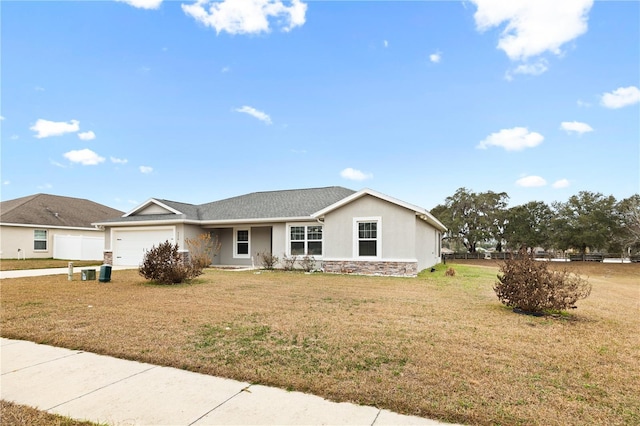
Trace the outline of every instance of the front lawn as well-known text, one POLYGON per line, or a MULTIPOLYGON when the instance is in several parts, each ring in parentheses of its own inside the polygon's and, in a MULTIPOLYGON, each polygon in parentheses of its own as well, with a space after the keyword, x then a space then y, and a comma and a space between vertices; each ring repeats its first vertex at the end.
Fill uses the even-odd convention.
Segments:
POLYGON ((102 264, 100 261, 89 261, 67 260, 53 259, 49 258, 43 259, 35 259, 32 258, 28 259, 6 259, 0 260, 0 270, 4 271, 15 270, 43 269, 68 267, 68 262, 73 262, 74 267, 94 266, 102 264))
POLYGON ((498 268, 448 263, 457 271, 455 277, 444 277, 444 266, 415 278, 395 278, 293 273, 272 271, 246 272, 208 270, 191 284, 172 286, 149 285, 134 270, 112 271, 112 282, 68 280, 66 275, 2 280, 1 336, 72 348, 315 394, 337 401, 348 401, 446 421, 474 424, 640 424, 640 357, 638 301, 640 265, 599 264, 598 272, 589 271, 594 290, 589 298, 578 303, 578 310, 554 317, 534 317, 516 314, 499 304, 492 288, 498 268))

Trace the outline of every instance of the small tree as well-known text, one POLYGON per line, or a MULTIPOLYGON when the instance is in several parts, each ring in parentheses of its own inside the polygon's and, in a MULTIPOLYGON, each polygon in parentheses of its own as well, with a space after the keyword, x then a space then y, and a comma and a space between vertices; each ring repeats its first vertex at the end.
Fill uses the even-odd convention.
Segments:
POLYGON ((209 233, 204 233, 195 238, 186 238, 185 243, 190 252, 191 263, 202 269, 210 266, 215 256, 219 253, 221 246, 217 236, 213 236, 209 233))
POLYGON ((261 264, 263 268, 269 270, 273 270, 276 264, 278 263, 279 259, 278 257, 274 255, 270 252, 263 252, 258 254, 261 264))
POLYGON ((192 262, 185 264, 177 244, 172 244, 168 241, 152 247, 145 255, 143 262, 139 268, 139 273, 145 278, 156 282, 160 284, 177 284, 196 277, 202 273, 202 268, 192 262))
POLYGON ((574 309, 576 301, 588 297, 591 291, 591 286, 588 281, 566 270, 558 271, 549 270, 549 266, 547 262, 535 260, 525 249, 521 249, 517 257, 505 261, 501 268, 494 289, 500 301, 507 306, 522 310, 527 313, 542 313, 547 310, 563 310, 570 307, 574 309))

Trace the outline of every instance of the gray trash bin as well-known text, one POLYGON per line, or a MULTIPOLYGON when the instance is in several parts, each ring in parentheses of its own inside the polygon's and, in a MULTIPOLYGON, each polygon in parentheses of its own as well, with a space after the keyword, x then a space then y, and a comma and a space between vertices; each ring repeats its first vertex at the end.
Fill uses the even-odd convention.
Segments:
POLYGON ((100 268, 99 282, 109 282, 111 277, 111 272, 112 268, 111 265, 103 265, 100 268))

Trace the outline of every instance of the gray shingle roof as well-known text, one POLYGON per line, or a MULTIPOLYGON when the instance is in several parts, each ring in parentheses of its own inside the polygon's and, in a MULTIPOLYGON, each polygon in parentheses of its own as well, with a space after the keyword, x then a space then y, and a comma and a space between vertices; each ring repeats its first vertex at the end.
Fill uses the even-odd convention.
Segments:
POLYGON ((202 220, 228 220, 266 218, 306 217, 352 194, 356 191, 341 187, 326 187, 324 188, 317 188, 261 192, 256 192, 201 205, 199 209, 202 220))
POLYGON ((165 220, 227 221, 279 218, 292 218, 309 217, 314 213, 339 201, 355 193, 355 191, 343 187, 333 186, 333 187, 257 192, 199 205, 195 205, 156 198, 155 200, 182 213, 181 215, 172 214, 152 215, 133 215, 121 218, 110 218, 99 223, 114 223, 165 220))
POLYGON ((44 226, 53 226, 93 228, 92 223, 115 217, 121 216, 123 212, 89 200, 69 197, 44 194, 37 194, 29 196, 0 202, 0 222, 4 223, 25 224, 44 226))

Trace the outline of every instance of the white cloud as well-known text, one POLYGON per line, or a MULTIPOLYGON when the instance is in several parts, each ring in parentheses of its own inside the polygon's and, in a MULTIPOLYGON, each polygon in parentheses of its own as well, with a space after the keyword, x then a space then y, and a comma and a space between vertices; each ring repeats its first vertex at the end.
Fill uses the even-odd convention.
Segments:
POLYGON ((4 180, 6 181, 3 181, 3 185, 10 185, 11 183, 12 182, 8 180, 4 180))
POLYGON ((50 159, 50 164, 57 167, 62 168, 66 168, 66 166, 65 165, 58 162, 50 159))
POLYGON ((581 134, 593 131, 592 127, 586 123, 574 121, 570 122, 561 122, 561 129, 566 131, 568 134, 575 133, 581 134))
POLYGON ((78 133, 78 137, 82 140, 87 141, 95 139, 96 137, 95 133, 92 131, 86 131, 88 132, 84 132, 78 133))
POLYGON ((570 184, 569 180, 565 179, 562 179, 558 180, 552 184, 552 187, 558 189, 565 188, 570 186, 570 184))
POLYGON ((38 119, 34 125, 29 129, 38 133, 34 136, 37 138, 44 138, 52 136, 59 136, 68 133, 73 133, 79 131, 79 121, 75 120, 71 120, 70 122, 55 122, 47 120, 42 119, 38 119))
POLYGON ((13 135, 11 135, 10 138, 12 140, 18 140, 19 138, 19 136, 15 134, 13 135))
POLYGON ((223 31, 233 34, 256 34, 270 31, 270 18, 280 25, 282 31, 287 32, 296 27, 304 25, 307 5, 298 0, 293 0, 290 6, 285 6, 281 0, 225 0, 221 2, 209 0, 199 0, 189 5, 181 4, 182 10, 187 14, 206 26, 213 27, 218 34, 223 31))
POLYGON ((506 74, 506 80, 513 80, 513 75, 517 74, 532 75, 540 75, 548 70, 548 62, 545 58, 540 58, 537 62, 531 63, 525 63, 518 65, 515 69, 509 70, 506 74))
POLYGON ((82 165, 96 165, 105 161, 105 159, 94 152, 88 149, 84 149, 80 150, 72 150, 62 155, 73 163, 79 163, 82 165))
POLYGON ((546 185, 547 184, 546 180, 539 176, 531 175, 533 176, 526 176, 521 178, 516 181, 516 185, 523 187, 541 187, 546 185))
POLYGON ((248 106, 244 106, 240 108, 236 108, 234 111, 248 114, 266 123, 267 124, 273 124, 269 115, 252 107, 248 106))
POLYGON ((5 117, 4 116, 0 116, 0 121, 6 120, 5 119, 5 117))
POLYGON ((383 40, 383 44, 386 49, 389 45, 389 44, 388 40, 383 40))
POLYGON ((351 168, 346 168, 340 172, 341 177, 351 180, 360 181, 373 178, 373 174, 369 173, 365 173, 359 170, 351 168))
POLYGON ((602 105, 607 108, 616 109, 631 105, 640 102, 640 90, 634 86, 627 87, 620 87, 612 92, 603 94, 601 100, 602 105))
POLYGON ((527 148, 532 148, 542 143, 544 137, 540 134, 536 132, 530 132, 527 128, 521 127, 517 127, 510 129, 503 129, 496 133, 491 134, 477 145, 477 148, 481 149, 485 149, 491 146, 496 146, 501 147, 508 151, 518 151, 527 148))
POLYGON ((429 58, 432 63, 438 63, 441 61, 442 57, 442 56, 441 52, 436 52, 429 55, 429 58))
POLYGON ((124 164, 128 163, 128 160, 126 159, 121 159, 111 156, 110 159, 112 163, 119 164, 124 164))
POLYGON ((579 99, 577 102, 577 106, 580 107, 587 107, 587 108, 591 106, 591 103, 583 101, 579 99))
POLYGON ((231 71, 231 68, 227 66, 226 66, 222 68, 220 72, 223 73, 227 73, 231 71))
POLYGON ((115 0, 121 2, 126 3, 134 7, 144 9, 155 9, 159 8, 162 2, 162 0, 115 0))
POLYGON ((38 91, 45 91, 45 89, 43 87, 37 86, 33 88, 35 89, 33 90, 38 91))
POLYGON ((38 189, 49 189, 53 188, 53 185, 49 183, 45 183, 45 184, 37 186, 38 189))
POLYGON ((516 61, 524 61, 530 58, 549 52, 558 55, 562 54, 561 48, 564 44, 573 40, 587 31, 588 15, 594 0, 521 0, 515 1, 493 0, 471 0, 478 7, 474 16, 477 29, 482 32, 507 22, 501 34, 497 47, 505 52, 510 59, 516 61))
POLYGON ((149 174, 153 172, 153 168, 149 166, 140 166, 139 169, 140 172, 144 174, 149 174))

